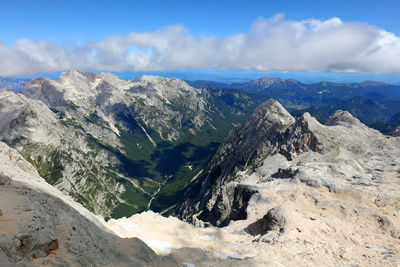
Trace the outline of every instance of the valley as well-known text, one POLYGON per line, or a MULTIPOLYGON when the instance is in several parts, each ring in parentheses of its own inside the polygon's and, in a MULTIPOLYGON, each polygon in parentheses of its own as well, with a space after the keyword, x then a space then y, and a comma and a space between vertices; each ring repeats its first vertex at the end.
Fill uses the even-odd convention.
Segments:
POLYGON ((224 91, 192 88, 183 81, 158 77, 145 77, 135 80, 122 80, 110 74, 86 74, 74 70, 60 75, 60 80, 37 78, 25 84, 19 93, 4 90, 1 106, 3 136, 2 140, 20 151, 38 170, 40 174, 51 184, 70 195, 91 210, 108 218, 117 218, 130 215, 150 208, 157 212, 176 204, 183 190, 197 173, 203 169, 212 154, 234 125, 245 120, 256 106, 266 99, 237 91, 224 91), (31 125, 36 125, 36 132, 29 132, 31 125), (40 119, 46 113, 49 119, 40 119), (20 113, 21 108, 27 111, 20 113), (14 107, 10 107, 12 101, 14 107))

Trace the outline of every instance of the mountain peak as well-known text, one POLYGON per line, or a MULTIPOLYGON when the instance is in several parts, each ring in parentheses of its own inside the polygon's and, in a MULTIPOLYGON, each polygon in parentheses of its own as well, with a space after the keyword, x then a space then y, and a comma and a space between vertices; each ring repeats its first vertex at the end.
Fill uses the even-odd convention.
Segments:
POLYGON ((261 119, 279 127, 279 128, 284 127, 293 123, 296 120, 290 114, 279 102, 274 99, 271 98, 259 106, 254 112, 252 116, 252 120, 261 120, 261 119))
POLYGON ((359 84, 359 85, 364 87, 373 86, 384 86, 391 85, 387 83, 382 81, 373 81, 367 80, 365 81, 364 81, 360 83, 359 84))
POLYGON ((272 77, 264 75, 264 76, 261 77, 260 80, 264 80, 275 81, 282 80, 280 78, 272 77))
POLYGON ((60 74, 59 79, 61 82, 68 83, 72 82, 73 83, 85 84, 86 85, 90 82, 88 77, 77 69, 73 69, 67 72, 64 72, 60 74))
POLYGON ((362 125, 362 123, 356 118, 352 116, 349 112, 341 110, 338 110, 332 114, 327 120, 325 124, 328 126, 335 126, 340 125, 345 126, 362 125))
POLYGON ((61 73, 60 76, 60 77, 64 76, 62 77, 69 77, 84 76, 84 74, 80 71, 77 69, 72 69, 66 72, 61 73))

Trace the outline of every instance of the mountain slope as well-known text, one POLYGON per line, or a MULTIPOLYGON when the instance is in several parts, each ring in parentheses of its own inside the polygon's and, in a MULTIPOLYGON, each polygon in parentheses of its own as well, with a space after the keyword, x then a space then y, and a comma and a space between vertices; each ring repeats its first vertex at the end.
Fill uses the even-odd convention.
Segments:
POLYGON ((387 130, 389 135, 394 136, 400 136, 400 113, 396 113, 398 114, 393 115, 390 121, 390 124, 387 130))
POLYGON ((24 160, 20 154, 0 141, 0 208, 1 212, 0 219, 0 262, 1 266, 62 265, 81 265, 108 266, 112 265, 129 266, 153 266, 162 260, 139 239, 122 239, 109 232, 98 218, 44 181, 38 174, 33 166, 24 160))
MULTIPOLYGON (((114 170, 121 164, 116 156, 94 143, 91 135, 76 127, 71 127, 71 118, 59 119, 46 105, 39 101, 27 98, 22 95, 9 91, 0 93, 0 132, 1 140, 14 147, 30 162, 36 167, 40 175, 45 178, 47 182, 55 186, 62 191, 72 196, 92 211, 109 216, 111 208, 119 203, 119 196, 126 191, 122 185, 118 184, 114 170)), ((137 190, 137 194, 142 193, 137 190)))
POLYGON ((1 140, 15 148, 34 165, 46 180, 96 213, 108 217, 123 217, 150 208, 160 210, 173 206, 179 198, 183 189, 203 167, 208 158, 235 123, 245 120, 262 99, 247 94, 234 91, 200 90, 191 87, 181 80, 147 76, 132 80, 121 80, 111 74, 100 74, 84 73, 74 70, 61 74, 59 80, 37 78, 25 84, 20 94, 9 92, 0 92, 1 140))

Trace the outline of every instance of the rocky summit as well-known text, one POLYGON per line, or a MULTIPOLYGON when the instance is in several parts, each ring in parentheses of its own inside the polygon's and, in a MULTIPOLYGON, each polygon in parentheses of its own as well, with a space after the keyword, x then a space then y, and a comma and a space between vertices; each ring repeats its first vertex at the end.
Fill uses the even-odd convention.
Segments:
POLYGON ((366 126, 347 112, 337 110, 323 125, 307 113, 297 118, 292 117, 277 101, 271 99, 257 108, 250 120, 233 129, 215 154, 203 176, 199 177, 188 189, 178 209, 181 218, 196 224, 223 227, 239 234, 252 236, 252 245, 263 247, 253 249, 259 253, 258 259, 277 259, 280 264, 290 266, 301 262, 306 266, 374 266, 378 265, 393 266, 400 264, 400 226, 398 217, 400 209, 400 139, 384 135, 366 126), (288 253, 286 259, 281 253, 288 253))

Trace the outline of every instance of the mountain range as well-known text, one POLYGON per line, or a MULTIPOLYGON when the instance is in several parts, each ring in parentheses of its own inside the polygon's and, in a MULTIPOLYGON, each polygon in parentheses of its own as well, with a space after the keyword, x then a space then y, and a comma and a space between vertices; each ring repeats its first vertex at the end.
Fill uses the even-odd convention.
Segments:
MULTIPOLYGON (((277 101, 271 99, 259 105, 247 121, 237 124, 224 140, 205 168, 184 191, 175 209, 177 214, 189 224, 172 217, 167 218, 150 211, 106 222, 79 204, 59 190, 40 177, 41 165, 31 165, 32 159, 19 153, 24 143, 7 141, 11 144, 18 144, 15 149, 0 141, 0 262, 1 266, 30 265, 38 266, 47 265, 194 266, 289 266, 299 262, 305 266, 337 265, 342 266, 395 266, 400 263, 399 250, 400 226, 397 218, 400 202, 398 193, 400 186, 399 180, 400 138, 385 135, 366 126, 346 111, 336 111, 323 125, 307 113, 295 118, 277 101)), ((26 132, 21 139, 42 142, 50 138, 51 144, 75 150, 71 138, 81 145, 85 132, 64 127, 42 102, 6 90, 1 96, 9 100, 3 107, 12 108, 16 102, 22 113, 7 113, 12 123, 8 123, 7 133, 15 134, 23 128, 26 132)), ((97 165, 101 165, 104 151, 87 151, 99 154, 97 165)), ((92 161, 88 152, 83 160, 92 161)), ((72 157, 80 157, 78 153, 71 151, 72 157)))
POLYGON ((290 109, 296 108, 317 107, 332 103, 339 100, 347 100, 352 98, 361 96, 378 100, 400 100, 400 86, 389 84, 383 82, 367 81, 359 83, 336 83, 323 81, 318 83, 309 84, 305 84, 293 79, 286 80, 278 78, 265 76, 260 79, 250 81, 242 83, 234 83, 228 84, 209 81, 188 81, 189 84, 195 87, 207 87, 221 89, 236 89, 252 93, 263 95, 267 95, 277 100, 290 109))
POLYGON ((149 208, 156 210, 165 209, 175 204, 181 192, 194 176, 200 173, 209 157, 234 125, 245 120, 263 99, 243 92, 202 89, 196 89, 177 79, 170 79, 152 76, 144 76, 138 79, 122 80, 111 74, 80 73, 77 69, 63 74, 56 80, 37 78, 25 84, 19 93, 4 91, 0 93, 0 139, 16 149, 38 169, 39 173, 48 182, 69 195, 95 213, 114 218, 131 215, 149 208))

